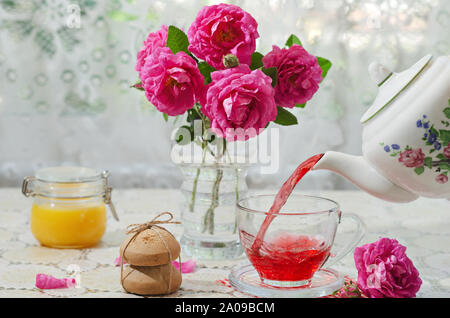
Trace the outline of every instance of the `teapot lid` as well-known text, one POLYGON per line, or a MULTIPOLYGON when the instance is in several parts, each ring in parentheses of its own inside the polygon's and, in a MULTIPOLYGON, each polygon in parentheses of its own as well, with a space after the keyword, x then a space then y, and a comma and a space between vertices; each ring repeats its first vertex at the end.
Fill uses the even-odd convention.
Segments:
POLYGON ((432 55, 427 55, 420 60, 410 68, 402 72, 398 73, 392 72, 385 67, 385 66, 378 63, 372 63, 369 67, 369 73, 372 80, 376 82, 379 87, 379 92, 373 104, 361 118, 361 123, 365 123, 371 119, 387 106, 393 102, 395 98, 405 90, 426 67, 432 58, 432 55))

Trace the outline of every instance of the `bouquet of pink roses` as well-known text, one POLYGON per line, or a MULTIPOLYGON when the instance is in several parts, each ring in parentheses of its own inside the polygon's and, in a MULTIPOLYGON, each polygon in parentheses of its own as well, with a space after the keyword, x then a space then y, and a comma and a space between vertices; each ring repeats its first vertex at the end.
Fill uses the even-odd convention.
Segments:
MULTIPOLYGON (((189 131, 189 134, 180 134, 176 139, 177 143, 184 144, 195 142, 202 147, 204 154, 208 152, 218 158, 222 158, 226 149, 226 141, 246 140, 259 134, 272 122, 281 125, 294 125, 298 123, 296 117, 288 110, 297 107, 303 108, 316 92, 331 66, 331 62, 324 58, 314 56, 306 51, 298 37, 290 35, 283 49, 273 45, 273 50, 264 56, 256 50, 256 39, 260 37, 257 30, 258 24, 250 14, 237 6, 228 3, 203 7, 186 33, 174 26, 164 26, 156 32, 149 34, 138 54, 136 67, 140 80, 134 87, 144 91, 148 100, 162 113, 166 121, 171 116, 178 116, 186 114, 187 123, 180 128, 189 131), (218 138, 223 144, 222 150, 215 153, 208 147, 213 140, 217 144, 218 138), (202 133, 194 134, 194 123, 198 119, 202 124, 202 133), (207 129, 214 134, 206 134, 207 129)), ((194 182, 193 197, 194 201, 196 181, 194 182)))
POLYGON ((217 136, 230 141, 237 140, 239 136, 233 133, 239 128, 246 130, 252 129, 258 135, 271 121, 284 126, 297 124, 296 117, 285 108, 305 107, 306 102, 310 100, 319 88, 319 84, 325 77, 332 63, 323 58, 313 56, 304 49, 299 39, 294 35, 289 36, 284 49, 273 45, 273 50, 264 56, 256 50, 256 40, 259 36, 255 19, 239 7, 231 4, 219 4, 202 8, 186 34, 175 26, 163 26, 159 31, 149 34, 138 54, 136 69, 139 73, 140 81, 134 87, 144 90, 147 98, 166 117, 188 114, 187 119, 190 124, 197 119, 204 120, 205 125, 204 129, 211 128, 217 136))

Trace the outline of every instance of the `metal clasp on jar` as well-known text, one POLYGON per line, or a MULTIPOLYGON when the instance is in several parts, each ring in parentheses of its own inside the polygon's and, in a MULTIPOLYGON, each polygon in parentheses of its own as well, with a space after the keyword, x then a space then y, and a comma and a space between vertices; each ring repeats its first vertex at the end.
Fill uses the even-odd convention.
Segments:
POLYGON ((29 186, 35 179, 35 177, 31 177, 29 176, 24 178, 22 186, 22 193, 27 197, 29 197, 33 195, 34 194, 29 187, 29 186))
POLYGON ((110 175, 109 171, 106 170, 102 172, 102 177, 104 180, 105 184, 105 188, 104 201, 109 207, 113 216, 116 221, 119 221, 119 218, 116 210, 114 205, 111 200, 112 192, 112 187, 109 187, 108 182, 108 178, 110 175))

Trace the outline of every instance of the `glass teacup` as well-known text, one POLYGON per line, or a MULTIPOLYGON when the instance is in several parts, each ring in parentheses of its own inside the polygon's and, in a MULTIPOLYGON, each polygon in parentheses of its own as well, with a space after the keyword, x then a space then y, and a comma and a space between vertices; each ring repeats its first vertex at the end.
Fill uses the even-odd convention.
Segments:
POLYGON ((250 261, 264 284, 279 287, 298 287, 308 285, 314 275, 326 262, 328 267, 338 261, 352 250, 358 243, 364 234, 364 226, 361 220, 355 215, 346 213, 345 217, 354 220, 357 226, 349 243, 334 255, 331 251, 337 231, 337 227, 341 220, 341 213, 338 203, 328 199, 320 197, 292 194, 280 212, 273 215, 274 217, 261 241, 257 242, 258 233, 263 222, 269 214, 268 212, 275 199, 275 195, 261 195, 249 197, 241 200, 237 203, 238 226, 241 243, 250 261))

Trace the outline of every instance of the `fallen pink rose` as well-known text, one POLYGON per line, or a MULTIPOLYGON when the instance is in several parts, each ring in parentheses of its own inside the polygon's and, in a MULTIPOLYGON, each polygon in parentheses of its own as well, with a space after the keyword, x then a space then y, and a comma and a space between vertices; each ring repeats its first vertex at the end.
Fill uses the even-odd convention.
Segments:
POLYGON ((422 281, 419 276, 419 272, 410 259, 406 256, 406 247, 402 245, 395 239, 381 238, 378 241, 358 247, 354 250, 354 257, 356 268, 358 272, 357 286, 360 291, 369 298, 414 298, 422 285, 422 281))
POLYGON ((43 274, 37 274, 36 277, 36 287, 40 289, 52 289, 69 288, 76 285, 76 280, 73 278, 65 278, 59 279, 49 275, 43 274))

